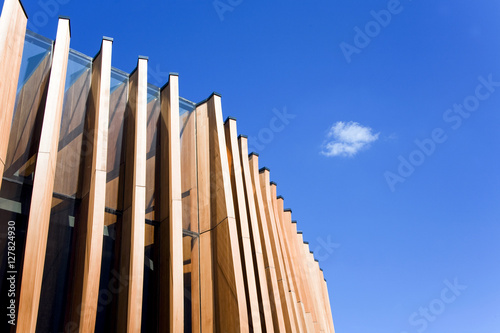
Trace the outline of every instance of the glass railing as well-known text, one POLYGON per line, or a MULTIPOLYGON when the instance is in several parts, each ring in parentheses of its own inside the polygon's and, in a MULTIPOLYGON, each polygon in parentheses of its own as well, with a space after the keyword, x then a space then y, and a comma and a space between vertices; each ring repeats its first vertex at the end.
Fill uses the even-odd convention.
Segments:
POLYGON ((65 93, 84 75, 90 75, 90 71, 92 63, 92 58, 72 49, 71 48, 69 52, 65 86, 65 93))
POLYGON ((45 59, 51 56, 53 47, 53 41, 35 33, 27 29, 24 43, 23 56, 20 69, 17 92, 19 93, 20 89, 26 85, 31 76, 45 59))

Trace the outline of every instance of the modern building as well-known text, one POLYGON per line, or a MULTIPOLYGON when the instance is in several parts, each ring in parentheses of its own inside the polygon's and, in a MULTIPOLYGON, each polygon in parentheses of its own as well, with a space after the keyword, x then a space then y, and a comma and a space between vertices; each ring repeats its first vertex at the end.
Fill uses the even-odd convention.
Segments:
POLYGON ((147 83, 148 58, 139 56, 136 69, 129 74, 112 67, 112 38, 103 38, 100 50, 93 58, 70 49, 70 20, 64 17, 59 18, 56 40, 52 41, 27 30, 27 16, 19 0, 5 0, 0 20, 0 255, 0 306, 5 312, 0 323, 1 332, 334 332, 330 303, 323 273, 281 197, 277 197, 277 185, 270 181, 270 170, 259 167, 259 155, 248 152, 246 136, 238 136, 236 119, 223 120, 220 95, 214 93, 198 104, 179 97, 178 74, 170 74, 168 82, 161 88, 147 83))

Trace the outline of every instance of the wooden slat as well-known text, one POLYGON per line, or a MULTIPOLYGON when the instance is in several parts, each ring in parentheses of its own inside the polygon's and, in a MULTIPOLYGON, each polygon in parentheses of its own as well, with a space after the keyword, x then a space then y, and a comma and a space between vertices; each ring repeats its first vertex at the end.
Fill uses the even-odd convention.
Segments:
MULTIPOLYGON (((314 294, 311 292, 310 285, 312 281, 310 270, 311 264, 309 256, 309 247, 308 243, 304 242, 301 244, 302 250, 302 254, 304 262, 303 264, 306 282, 306 284, 308 287, 307 291, 308 295, 309 303, 309 308, 311 316, 312 321, 315 328, 315 331, 319 331, 319 328, 316 307, 316 303, 314 298, 314 294)), ((302 239, 302 234, 301 237, 302 239)))
MULTIPOLYGON (((145 217, 145 196, 146 174, 147 101, 147 59, 141 58, 138 61, 138 68, 135 74, 137 80, 131 79, 130 89, 135 91, 135 101, 133 98, 134 94, 130 93, 129 102, 135 121, 135 130, 134 137, 135 141, 133 159, 132 193, 131 210, 131 239, 130 258, 128 308, 127 319, 127 332, 140 332, 141 326, 143 286, 144 266, 145 217)), ((129 165, 125 167, 128 169, 129 165)))
POLYGON ((252 254, 252 249, 247 215, 245 195, 244 191, 241 164, 237 136, 236 119, 228 118, 225 123, 226 142, 228 149, 228 158, 231 175, 232 190, 234 206, 239 235, 240 252, 243 265, 243 270, 245 278, 245 286, 247 301, 247 306, 249 310, 249 315, 253 332, 261 332, 262 330, 260 317, 259 306, 253 259, 252 254))
POLYGON ((196 138, 197 164, 198 192, 199 228, 199 232, 202 233, 211 229, 211 211, 210 196, 211 192, 210 171, 210 153, 209 140, 210 142, 209 131, 208 108, 207 103, 204 103, 196 107, 196 138))
MULTIPOLYGON (((291 255, 287 245, 286 233, 285 233, 283 225, 284 215, 283 206, 283 201, 280 197, 279 201, 276 195, 277 193, 276 184, 271 181, 270 188, 270 197, 274 213, 278 238, 283 256, 283 263, 285 270, 288 283, 289 294, 296 327, 298 332, 303 332, 303 326, 300 309, 297 299, 296 290, 296 285, 294 281, 294 271, 291 262, 291 255)), ((261 178, 263 175, 261 172, 261 178)))
POLYGON ((283 233, 289 255, 291 273, 295 292, 295 296, 297 301, 297 307, 298 315, 300 318, 300 323, 303 331, 307 331, 306 317, 305 312, 303 301, 303 287, 301 283, 300 275, 298 271, 295 250, 292 243, 296 240, 295 236, 296 232, 292 234, 293 223, 291 217, 291 211, 283 211, 284 204, 284 200, 281 196, 280 198, 276 200, 277 204, 277 209, 282 212, 282 221, 283 233))
POLYGON ((201 320, 201 332, 215 332, 215 325, 214 284, 214 280, 212 250, 213 246, 211 233, 210 231, 200 234, 200 298, 201 320))
MULTIPOLYGON (((191 333, 197 333, 201 332, 201 323, 200 290, 200 241, 199 237, 193 239, 191 251, 191 293, 190 297, 191 303, 191 333)), ((189 297, 189 295, 184 295, 184 297, 189 297)))
POLYGON ((329 296, 328 291, 327 282, 324 277, 323 271, 321 271, 321 278, 323 279, 322 284, 324 299, 326 309, 325 311, 327 315, 328 319, 328 324, 330 332, 331 333, 335 333, 333 318, 331 308, 329 296))
POLYGON ((325 330, 323 308, 320 302, 321 297, 318 288, 317 278, 316 271, 320 268, 316 269, 318 263, 315 261, 313 253, 310 251, 308 243, 306 246, 307 251, 306 255, 308 259, 309 269, 309 276, 311 285, 310 292, 312 294, 316 316, 316 324, 320 332, 324 332, 325 330))
POLYGON ((106 39, 102 41, 101 51, 93 62, 91 92, 92 103, 87 111, 93 113, 90 136, 92 141, 92 159, 90 173, 90 188, 88 194, 88 206, 85 254, 79 328, 79 332, 94 332, 95 326, 101 268, 103 241, 103 233, 105 213, 106 180, 107 162, 107 146, 109 111, 112 40, 106 39))
POLYGON ((0 18, 0 110, 0 188, 2 183, 2 178, 4 171, 13 115, 15 104, 16 94, 22 57, 27 21, 27 17, 19 0, 5 0, 0 18))
POLYGON ((210 197, 210 150, 209 146, 208 113, 207 102, 196 107, 196 133, 191 134, 196 137, 196 152, 197 156, 198 202, 199 230, 200 234, 200 284, 201 332, 214 332, 215 318, 214 288, 213 251, 212 237, 210 230, 210 218, 211 214, 210 197))
POLYGON ((160 306, 159 311, 160 331, 184 332, 184 306, 183 257, 182 228, 181 173, 180 131, 179 126, 179 97, 178 76, 170 74, 168 84, 161 90, 160 144, 161 173, 160 178, 160 230, 161 236, 160 247, 160 306))
MULTIPOLYGON (((209 203, 205 205, 203 211, 198 209, 198 188, 197 151, 196 146, 197 142, 196 127, 196 108, 192 111, 183 112, 180 117, 180 138, 181 154, 180 158, 181 166, 182 220, 182 228, 191 231, 195 233, 199 233, 199 212, 204 215, 208 216, 207 220, 209 221, 210 212, 206 212, 209 207, 209 203)), ((190 254, 191 262, 183 266, 190 266, 189 272, 190 274, 190 285, 184 285, 184 299, 189 299, 191 302, 191 333, 200 332, 201 326, 200 284, 205 284, 207 279, 200 279, 200 238, 192 239, 191 246, 182 250, 190 254), (188 292, 190 289, 190 296, 188 292)), ((211 256, 211 249, 203 253, 204 259, 201 263, 205 269, 204 273, 208 267, 209 278, 210 284, 213 280, 211 274, 212 263, 211 256)), ((209 318, 209 322, 206 326, 213 327, 213 307, 214 306, 204 307, 204 317, 209 318), (205 315, 207 311, 210 315, 205 315)), ((209 296, 203 299, 213 299, 212 288, 203 288, 209 296)), ((202 237, 204 244, 208 237, 202 237)), ((208 163, 208 159, 199 163, 208 163)), ((214 302, 208 302, 210 305, 214 302)))
POLYGON ((17 333, 35 332, 43 273, 49 224, 56 163, 62 110, 70 40, 70 24, 68 19, 60 18, 57 31, 56 40, 43 121, 35 173, 26 241, 19 305, 17 333))
POLYGON ((273 182, 270 186, 271 192, 271 197, 275 213, 279 239, 284 257, 284 265, 286 269, 291 298, 293 302, 297 327, 298 331, 302 332, 306 330, 302 309, 298 301, 296 276, 295 269, 292 260, 292 255, 288 240, 288 236, 285 224, 291 223, 291 211, 284 212, 284 205, 283 198, 277 198, 277 187, 273 182))
POLYGON ((303 247, 304 247, 304 242, 302 233, 297 232, 296 235, 297 240, 296 243, 296 248, 298 265, 304 290, 304 303, 307 321, 308 331, 314 331, 314 327, 315 317, 313 318, 313 312, 312 298, 309 292, 308 287, 309 282, 308 277, 308 269, 307 262, 303 247))
POLYGON ((261 321, 266 332, 273 332, 274 329, 270 298, 270 293, 266 276, 266 270, 265 261, 260 238, 260 229, 256 209, 254 197, 254 193, 248 158, 248 143, 246 137, 240 136, 238 139, 240 156, 245 194, 247 212, 250 229, 250 235, 254 258, 254 267, 256 274, 256 282, 259 293, 259 300, 261 315, 261 321))
POLYGON ((229 167, 222 115, 221 97, 213 93, 207 102, 209 125, 210 159, 210 201, 211 205, 210 213, 213 243, 214 272, 216 301, 215 306, 215 326, 217 332, 249 332, 249 326, 241 260, 231 186, 229 167))
POLYGON ((306 277, 308 282, 310 298, 311 302, 311 312, 313 320, 314 325, 317 331, 321 331, 320 318, 320 313, 318 308, 317 297, 317 293, 315 292, 315 288, 314 284, 315 280, 313 275, 314 261, 313 255, 310 253, 309 244, 304 242, 303 247, 303 253, 306 263, 305 270, 306 268, 306 277))
POLYGON ((294 308, 292 302, 287 279, 287 272, 284 263, 284 256, 280 242, 278 232, 277 223, 275 216, 271 197, 270 184, 270 173, 268 169, 264 168, 259 171, 260 183, 260 189, 262 193, 263 205, 265 211, 273 256, 276 269, 278 284, 287 332, 296 332, 297 328, 294 308))
MULTIPOLYGON (((325 311, 325 307, 323 293, 322 285, 323 279, 320 278, 320 267, 318 261, 314 261, 313 271, 314 277, 314 285, 317 296, 318 309, 320 316, 320 321, 321 329, 326 332, 329 332, 327 321, 327 316, 325 311)), ((310 255, 313 256, 313 254, 310 255)))
POLYGON ((127 109, 126 149, 124 203, 121 255, 120 262, 121 272, 128 272, 128 285, 119 296, 119 305, 117 323, 119 332, 140 332, 141 328, 142 302, 144 271, 145 219, 145 207, 146 161, 147 105, 147 68, 148 60, 140 56, 136 70, 130 75, 129 88, 129 97, 127 109))
POLYGON ((302 268, 300 264, 300 259, 298 258, 296 246, 297 240, 297 236, 296 223, 292 223, 288 225, 288 237, 291 250, 292 254, 293 264, 295 271, 295 278, 297 283, 297 287, 296 291, 298 300, 300 305, 303 322, 304 331, 308 331, 307 318, 305 288, 303 280, 303 273, 302 268))
POLYGON ((255 154, 251 154, 249 158, 250 172, 252 179, 253 188, 255 203, 259 225, 259 229, 261 233, 261 243, 263 248, 266 270, 267 279, 269 288, 269 297, 271 302, 274 327, 275 331, 282 332, 286 331, 286 327, 290 326, 288 316, 286 319, 284 312, 288 310, 283 308, 284 301, 281 300, 280 285, 278 282, 276 264, 274 256, 270 233, 271 228, 268 226, 268 222, 266 214, 266 210, 263 200, 259 175, 258 156, 255 154), (288 321, 288 326, 286 326, 286 321, 288 321))
POLYGON ((302 316, 304 319, 303 327, 307 327, 306 320, 306 306, 304 301, 305 297, 305 289, 303 281, 303 275, 300 257, 298 257, 297 248, 297 234, 296 223, 291 223, 287 218, 289 215, 291 219, 291 213, 289 214, 284 214, 284 223, 285 231, 290 249, 290 253, 291 263, 293 267, 294 277, 296 284, 296 295, 303 313, 302 316))

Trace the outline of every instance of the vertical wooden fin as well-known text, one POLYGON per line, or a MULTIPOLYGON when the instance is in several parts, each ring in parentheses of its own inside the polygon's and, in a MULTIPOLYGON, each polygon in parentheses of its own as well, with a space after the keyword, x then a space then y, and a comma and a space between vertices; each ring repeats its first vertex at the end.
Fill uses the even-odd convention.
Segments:
POLYGON ((91 141, 92 153, 91 169, 85 172, 89 173, 90 183, 90 188, 84 190, 84 196, 89 196, 84 199, 89 201, 86 222, 87 226, 86 235, 85 253, 79 324, 79 332, 94 332, 97 309, 103 245, 103 235, 105 211, 108 133, 110 90, 112 43, 112 39, 103 39, 100 52, 93 61, 91 89, 91 98, 94 103, 89 103, 88 113, 92 113, 93 124, 91 122, 89 137, 91 141))
POLYGON ((288 284, 290 291, 290 295, 295 316, 297 329, 300 333, 307 329, 304 326, 304 322, 300 305, 298 302, 298 298, 296 276, 295 269, 293 265, 291 250, 288 241, 288 234, 285 225, 291 223, 291 215, 290 211, 284 212, 284 205, 283 198, 277 198, 277 185, 272 182, 270 186, 271 192, 271 197, 276 218, 277 228, 283 255, 284 264, 287 274, 288 284))
POLYGON ((301 276, 303 286, 305 291, 304 296, 305 296, 304 301, 305 310, 306 314, 308 331, 314 331, 314 327, 315 317, 313 317, 314 314, 311 295, 308 291, 308 282, 309 284, 308 275, 308 266, 304 249, 304 243, 303 236, 300 232, 296 234, 297 239, 296 243, 297 259, 299 262, 299 268, 301 276))
POLYGON ((184 287, 183 276, 182 217, 181 186, 181 167, 179 113, 179 93, 178 76, 171 74, 168 83, 161 91, 160 142, 160 168, 161 172, 160 179, 160 236, 161 240, 160 269, 160 307, 159 311, 160 331, 184 332, 184 312, 183 293, 184 287))
POLYGON ((287 279, 287 274, 284 263, 284 256, 280 242, 276 220, 271 197, 270 182, 270 172, 268 168, 263 168, 259 171, 260 183, 260 189, 255 189, 262 192, 263 204, 267 221, 268 229, 275 266, 282 307, 284 315, 286 330, 288 332, 297 332, 297 320, 296 320, 287 279))
POLYGON ((251 154, 249 158, 250 170, 252 180, 255 203, 261 236, 261 241, 264 252, 267 279, 269 287, 269 297, 271 302, 274 326, 274 330, 280 332, 285 332, 287 325, 285 321, 289 318, 285 318, 283 306, 277 275, 275 258, 274 260, 273 245, 269 234, 271 229, 266 214, 266 209, 264 205, 264 201, 262 195, 260 180, 259 175, 258 156, 255 154, 251 154))
POLYGON ((312 268, 313 272, 313 279, 312 283, 314 284, 314 289, 317 295, 316 300, 318 305, 318 309, 319 321, 322 331, 328 332, 329 331, 327 322, 326 317, 324 300, 323 295, 322 284, 323 280, 320 277, 320 269, 319 262, 315 260, 313 254, 311 254, 313 260, 313 264, 314 264, 312 268))
POLYGON ((306 277, 309 288, 310 287, 309 291, 311 311, 311 314, 314 326, 317 331, 320 331, 319 316, 316 299, 316 295, 314 287, 310 285, 315 281, 312 276, 312 272, 314 265, 314 260, 310 252, 309 245, 306 241, 302 245, 302 249, 305 262, 305 266, 304 266, 306 273, 306 277))
POLYGON ((325 311, 328 317, 328 325, 330 332, 331 333, 335 333, 334 325, 333 320, 331 309, 331 306, 329 298, 327 283, 327 281, 325 280, 323 272, 321 270, 321 274, 320 274, 322 281, 323 292, 325 305, 325 311))
POLYGON ((38 312, 48 233, 57 156, 60 126, 61 121, 70 39, 70 23, 68 18, 60 18, 58 25, 51 71, 43 120, 40 141, 36 163, 27 234, 19 304, 17 332, 22 333, 35 332, 38 312))
POLYGON ((228 158, 231 176, 233 199, 239 236, 240 251, 243 267, 247 305, 249 313, 250 324, 254 332, 262 332, 259 308, 258 291, 256 283, 250 236, 250 230, 248 222, 245 195, 243 185, 242 170, 237 135, 236 119, 228 118, 225 123, 226 142, 228 149, 228 158))
POLYGON ((208 109, 207 103, 203 103, 196 108, 196 144, 197 164, 198 196, 198 207, 200 242, 200 286, 201 332, 214 332, 215 319, 214 306, 215 308, 214 293, 213 245, 211 233, 211 204, 210 157, 208 109))
POLYGON ((247 309, 238 239, 231 186, 231 182, 223 122, 222 117, 221 97, 214 93, 207 102, 209 133, 210 163, 210 220, 213 257, 214 291, 216 300, 215 305, 215 328, 217 332, 249 332, 247 309))
POLYGON ((133 167, 132 182, 132 188, 130 193, 125 193, 125 196, 132 194, 131 207, 125 207, 125 212, 130 209, 131 237, 128 300, 127 325, 127 332, 140 332, 141 328, 142 303, 143 291, 144 259, 145 227, 145 196, 146 174, 147 102, 147 71, 148 59, 139 57, 137 71, 132 75, 130 87, 129 103, 133 121, 135 119, 135 129, 134 134, 130 133, 134 140, 133 159, 133 164, 126 166, 126 170, 133 167))
POLYGON ((119 296, 118 323, 118 332, 140 332, 141 326, 144 268, 145 224, 145 202, 146 166, 147 112, 147 68, 148 60, 144 57, 139 57, 137 68, 130 76, 129 85, 129 98, 127 106, 126 125, 126 148, 124 203, 122 238, 120 261, 120 272, 127 272, 128 288, 125 288, 119 296))
MULTIPOLYGON (((304 283, 303 278, 303 269, 301 265, 301 259, 298 255, 297 248, 297 225, 291 221, 291 212, 284 212, 284 223, 287 234, 288 243, 290 244, 291 258, 292 265, 294 269, 294 274, 293 276, 296 282, 296 292, 302 314, 304 331, 308 331, 306 309, 306 292, 304 283)), ((282 199, 278 201, 283 201, 282 199)))
POLYGON ((22 57, 27 21, 27 16, 21 4, 20 0, 5 0, 0 18, 0 58, 2 61, 0 63, 0 160, 0 188, 2 182, 12 121, 15 104, 16 94, 22 57))
POLYGON ((238 138, 240 158, 242 164, 243 180, 244 185, 248 220, 250 228, 250 236, 252 244, 254 259, 254 265, 256 273, 257 286, 259 291, 259 299, 261 315, 261 322, 263 322, 263 328, 265 327, 266 332, 273 332, 274 328, 270 297, 271 294, 267 282, 265 261, 260 236, 261 235, 254 197, 254 193, 248 157, 248 142, 246 137, 241 136, 238 138))

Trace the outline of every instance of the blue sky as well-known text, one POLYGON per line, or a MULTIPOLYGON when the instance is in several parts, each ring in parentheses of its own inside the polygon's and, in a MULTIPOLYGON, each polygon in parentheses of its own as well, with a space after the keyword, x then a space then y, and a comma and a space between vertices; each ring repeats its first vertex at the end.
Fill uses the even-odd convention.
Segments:
POLYGON ((164 85, 169 71, 180 73, 180 95, 197 103, 214 91, 222 94, 223 114, 237 118, 240 133, 249 135, 262 165, 271 168, 271 177, 299 225, 325 272, 337 332, 354 333, 498 333, 500 329, 500 153, 500 85, 500 3, 496 1, 431 0, 371 1, 258 1, 222 0, 217 3, 227 11, 218 13, 212 1, 196 0, 130 1, 24 0, 24 5, 31 19, 30 29, 54 39, 58 15, 71 16, 72 48, 89 55, 97 54, 102 36, 114 37, 113 66, 129 72, 135 67, 138 55, 150 56, 150 83, 164 85))

